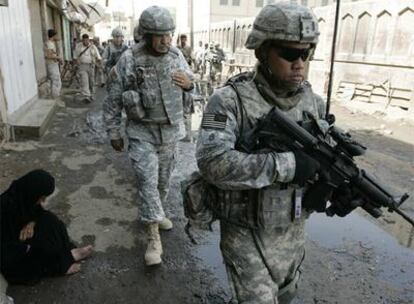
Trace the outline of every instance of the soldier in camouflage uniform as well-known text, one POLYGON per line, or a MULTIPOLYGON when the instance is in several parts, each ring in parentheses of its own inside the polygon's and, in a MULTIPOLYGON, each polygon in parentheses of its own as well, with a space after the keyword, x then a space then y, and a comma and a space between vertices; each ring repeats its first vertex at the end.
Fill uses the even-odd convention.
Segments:
POLYGON ((208 71, 209 76, 209 80, 214 84, 217 80, 218 85, 219 84, 221 83, 221 75, 223 66, 222 62, 225 60, 225 56, 224 51, 219 48, 219 44, 217 43, 211 42, 209 46, 209 50, 206 52, 205 57, 205 66, 206 64, 205 70, 208 71), (218 49, 216 49, 215 45, 218 45, 218 49))
POLYGON ((144 259, 147 265, 153 265, 161 263, 162 246, 158 229, 172 229, 172 222, 165 217, 163 206, 166 202, 168 194, 171 174, 175 165, 175 154, 177 142, 185 136, 183 117, 183 93, 193 89, 192 74, 187 63, 182 54, 177 48, 171 46, 172 35, 175 28, 174 22, 167 9, 156 6, 152 6, 143 11, 139 20, 139 33, 143 40, 123 53, 115 68, 109 95, 104 104, 104 116, 113 148, 118 151, 123 151, 123 140, 120 133, 121 121, 121 112, 124 107, 127 117, 126 131, 129 141, 128 153, 137 177, 138 201, 141 219, 146 225, 148 244, 144 259))
POLYGON ((232 84, 216 90, 210 99, 203 116, 196 154, 200 172, 207 181, 217 187, 217 200, 213 204, 215 211, 219 216, 221 227, 221 250, 225 263, 233 296, 233 303, 256 303, 266 304, 289 303, 296 291, 302 261, 304 257, 304 225, 309 213, 301 208, 302 191, 306 181, 313 178, 320 165, 301 151, 273 151, 265 150, 252 154, 242 152, 238 145, 240 138, 257 125, 259 119, 268 113, 275 106, 296 121, 304 120, 304 110, 320 118, 324 116, 325 106, 321 97, 313 93, 310 84, 304 80, 305 63, 317 43, 319 34, 317 20, 307 7, 282 2, 265 6, 254 21, 253 29, 246 42, 246 47, 255 51, 258 63, 254 72, 240 74, 229 80, 232 84))
POLYGON ((128 49, 127 45, 123 43, 124 35, 121 29, 119 28, 115 28, 112 32, 112 40, 109 44, 105 49, 102 55, 102 58, 104 67, 106 74, 109 74, 111 70, 116 64, 124 51, 128 49))

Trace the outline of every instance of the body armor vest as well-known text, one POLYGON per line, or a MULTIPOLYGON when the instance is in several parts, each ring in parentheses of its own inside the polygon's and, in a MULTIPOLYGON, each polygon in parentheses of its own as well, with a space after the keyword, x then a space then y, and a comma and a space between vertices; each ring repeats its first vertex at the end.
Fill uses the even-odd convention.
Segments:
POLYGON ((148 55, 144 48, 145 44, 138 44, 133 47, 132 51, 134 56, 135 64, 134 86, 139 94, 141 102, 145 111, 145 117, 141 120, 148 123, 177 124, 183 120, 183 90, 172 82, 172 74, 182 69, 180 63, 179 50, 175 48, 171 48, 167 54, 159 57, 155 57, 148 55))
MULTIPOLYGON (((241 190, 222 190, 215 187, 216 193, 216 199, 211 202, 211 208, 215 216, 232 224, 249 228, 258 229, 285 228, 293 222, 293 201, 296 195, 300 190, 298 186, 291 184, 287 184, 276 182, 274 184, 260 189, 241 190)), ((252 129, 256 127, 259 119, 268 113, 273 107, 271 100, 266 100, 259 92, 254 81, 250 78, 246 78, 246 74, 232 81, 232 86, 227 86, 222 90, 236 90, 236 98, 240 100, 236 102, 237 108, 236 112, 239 129, 238 138, 245 135, 252 129)), ((321 100, 318 101, 316 96, 312 91, 309 85, 305 84, 299 93, 301 96, 287 97, 290 98, 301 98, 297 105, 289 110, 284 112, 287 116, 296 121, 301 121, 305 120, 304 113, 308 112, 314 115, 314 117, 322 117, 324 113, 321 113, 321 100)), ((306 218, 308 213, 303 210, 302 218, 306 218)), ((277 134, 277 129, 274 134, 283 138, 284 134, 277 134)), ((238 146, 239 139, 236 143, 236 150, 238 146)))
POLYGON ((121 56, 124 51, 128 49, 128 47, 124 44, 119 47, 120 48, 116 47, 111 43, 109 46, 109 57, 106 63, 106 67, 107 71, 110 71, 113 66, 115 66, 121 56))

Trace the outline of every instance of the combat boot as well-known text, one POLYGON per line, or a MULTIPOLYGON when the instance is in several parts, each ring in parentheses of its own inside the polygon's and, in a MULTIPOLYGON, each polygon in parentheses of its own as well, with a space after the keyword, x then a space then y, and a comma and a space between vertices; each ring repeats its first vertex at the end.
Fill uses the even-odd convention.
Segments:
POLYGON ((159 223, 159 229, 162 230, 167 231, 172 229, 173 228, 173 224, 170 219, 167 218, 167 217, 163 217, 165 218, 160 222, 159 223))
POLYGON ((162 246, 159 232, 159 228, 158 223, 151 223, 153 224, 148 224, 146 227, 148 240, 147 249, 145 253, 145 261, 147 266, 150 266, 159 264, 163 261, 161 260, 162 250, 162 246))

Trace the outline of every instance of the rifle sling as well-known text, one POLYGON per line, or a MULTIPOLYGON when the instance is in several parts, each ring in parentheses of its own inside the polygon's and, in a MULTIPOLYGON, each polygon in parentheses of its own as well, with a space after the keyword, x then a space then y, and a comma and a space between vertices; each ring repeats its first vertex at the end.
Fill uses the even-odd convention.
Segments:
POLYGON ((89 46, 86 48, 79 54, 78 59, 89 49, 91 45, 87 45, 89 46))

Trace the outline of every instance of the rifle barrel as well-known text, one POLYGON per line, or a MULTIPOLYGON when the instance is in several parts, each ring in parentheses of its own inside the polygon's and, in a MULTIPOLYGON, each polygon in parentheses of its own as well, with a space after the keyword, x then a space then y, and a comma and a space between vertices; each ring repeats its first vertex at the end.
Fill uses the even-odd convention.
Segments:
POLYGON ((397 213, 401 216, 407 221, 414 227, 414 220, 411 218, 406 214, 404 212, 397 208, 392 208, 389 210, 391 210, 397 213))

